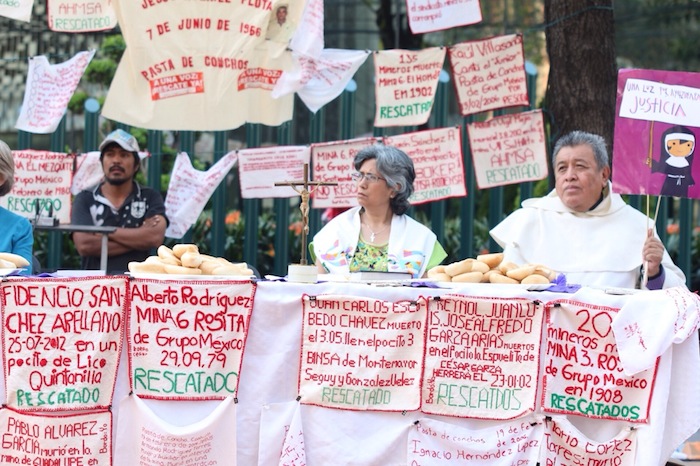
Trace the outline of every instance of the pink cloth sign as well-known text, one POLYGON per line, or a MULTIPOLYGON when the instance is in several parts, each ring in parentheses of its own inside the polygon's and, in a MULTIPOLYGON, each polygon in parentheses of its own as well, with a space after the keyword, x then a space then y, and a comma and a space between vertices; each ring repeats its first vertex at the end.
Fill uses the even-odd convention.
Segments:
POLYGON ((417 34, 442 30, 478 23, 482 21, 481 9, 479 0, 406 0, 409 24, 412 33, 417 34))

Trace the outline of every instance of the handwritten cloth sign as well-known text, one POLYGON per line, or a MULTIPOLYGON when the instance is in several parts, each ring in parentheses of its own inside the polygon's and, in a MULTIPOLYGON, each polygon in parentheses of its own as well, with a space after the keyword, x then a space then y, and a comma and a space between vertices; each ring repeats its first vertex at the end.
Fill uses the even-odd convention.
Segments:
POLYGON ((174 425, 158 417, 138 396, 132 395, 120 403, 118 418, 129 422, 120 422, 117 430, 114 466, 200 465, 213 465, 236 464, 237 450, 236 406, 231 396, 225 399, 201 421, 187 425, 174 425))
POLYGON ((294 52, 308 57, 319 58, 325 46, 324 37, 324 4, 323 0, 307 0, 300 21, 300 25, 296 30, 289 44, 289 48, 294 52))
POLYGON ((10 193, 0 198, 0 205, 8 210, 24 217, 33 219, 38 216, 52 216, 59 219, 60 223, 70 223, 71 197, 70 187, 72 180, 73 156, 67 154, 47 151, 25 150, 13 151, 15 170, 15 183, 10 193))
POLYGON ((295 92, 310 110, 314 113, 341 94, 356 72, 369 56, 369 52, 362 50, 323 49, 318 57, 308 56, 294 52, 292 55, 293 59, 293 65, 282 73, 272 93, 273 99, 295 92))
MULTIPOLYGON (((266 38, 271 20, 276 13, 273 1, 211 2, 174 2, 114 0, 114 6, 127 46, 109 90, 102 113, 107 118, 135 126, 152 129, 187 130, 230 130, 248 122, 276 126, 291 119, 293 110, 293 95, 273 99, 270 94, 278 77, 289 65, 289 52, 283 51, 287 41, 276 43, 266 38)), ((286 2, 289 21, 284 31, 290 31, 291 18, 301 16, 306 0, 290 0, 286 2)))
POLYGON ((424 346, 424 329, 427 305, 423 299, 413 302, 389 302, 376 299, 334 295, 318 296, 303 295, 303 310, 301 366, 299 373, 299 391, 301 403, 348 410, 398 411, 416 410, 420 403, 420 393, 421 357, 424 346))
POLYGON ((131 305, 128 332, 131 386, 133 392, 144 397, 158 399, 221 399, 236 394, 245 342, 247 337, 256 285, 249 281, 166 280, 134 279, 129 284, 131 305))
POLYGON ((258 457, 258 465, 278 465, 286 436, 300 408, 300 403, 294 400, 292 401, 265 404, 261 409, 260 414, 260 421, 259 438, 257 451, 258 457))
POLYGON ((241 197, 245 199, 256 198, 289 198, 299 195, 291 186, 275 186, 275 183, 293 180, 299 180, 303 178, 303 166, 310 161, 310 148, 306 146, 279 146, 254 149, 247 149, 238 151, 238 165, 241 190, 241 197))
POLYGON ((176 158, 171 175, 166 198, 164 202, 167 216, 170 222, 166 230, 166 236, 173 238, 181 238, 196 221, 210 197, 221 181, 231 169, 237 160, 237 154, 233 151, 227 154, 206 171, 199 171, 192 166, 191 161, 186 153, 180 153, 176 158))
POLYGON ((544 435, 544 439, 539 464, 549 466, 554 466, 574 464, 601 465, 634 466, 636 454, 636 431, 629 428, 624 428, 613 438, 606 442, 596 442, 586 437, 565 417, 555 416, 551 421, 547 421, 544 435))
POLYGON ((301 416, 301 411, 297 403, 297 408, 294 412, 291 422, 287 431, 285 437, 280 456, 278 466, 307 466, 304 438, 304 435, 301 416))
POLYGON ((618 349, 620 361, 626 375, 630 376, 645 370, 652 369, 657 363, 658 358, 667 351, 672 344, 680 344, 695 334, 700 326, 700 297, 695 293, 690 292, 684 285, 662 290, 655 290, 648 293, 632 295, 625 303, 613 320, 612 329, 618 349))
POLYGON ((625 194, 644 194, 692 198, 700 198, 700 163, 697 156, 697 143, 700 137, 700 73, 631 69, 623 69, 618 72, 617 101, 613 147, 613 169, 615 173, 612 186, 614 191, 625 194))
POLYGON ((126 303, 126 287, 124 278, 100 278, 70 279, 12 280, 2 284, 0 289, 2 304, 2 338, 7 398, 7 405, 21 411, 48 411, 105 408, 111 405, 124 328, 126 303))
POLYGON ((442 47, 434 47, 419 51, 399 50, 399 49, 374 52, 375 74, 375 87, 376 109, 374 127, 382 127, 420 125, 428 121, 434 101, 439 76, 443 66, 446 50, 442 47))
POLYGON ((455 27, 469 25, 481 22, 482 18, 480 4, 480 0, 448 0, 431 2, 431 0, 406 0, 408 16, 409 26, 413 34, 419 34, 448 29, 455 27))
POLYGON ((447 198, 466 196, 466 180, 464 174, 464 169, 460 128, 450 127, 403 134, 384 138, 384 144, 396 146, 410 156, 413 161, 416 174, 414 185, 415 190, 409 201, 414 205, 447 198))
POLYGON ((4 16, 10 18, 26 22, 30 22, 34 1, 32 0, 16 0, 14 1, 0 4, 0 16, 4 16))
POLYGON ((48 1, 47 4, 48 25, 51 30, 58 32, 77 33, 108 30, 117 26, 116 14, 113 7, 111 0, 73 0, 69 2, 48 1))
POLYGON ((447 295, 429 301, 427 336, 421 412, 484 419, 512 419, 534 411, 536 400, 537 378, 543 314, 541 304, 524 299, 474 298, 458 295, 447 295))
POLYGON ((546 140, 542 110, 536 110, 529 112, 499 116, 484 122, 476 122, 467 125, 477 184, 480 189, 543 179, 548 175, 546 140))
POLYGON ((358 138, 350 140, 327 143, 320 143, 311 145, 311 157, 314 177, 314 181, 329 182, 337 182, 337 186, 319 186, 314 192, 312 203, 314 208, 349 207, 357 206, 357 184, 350 178, 355 169, 353 165, 354 158, 359 151, 376 143, 377 138, 358 138))
POLYGON ((111 464, 112 454, 112 413, 108 410, 86 414, 73 414, 53 416, 22 413, 8 408, 1 408, 0 413, 0 464, 49 465, 72 465, 79 466, 111 464))
POLYGON ((45 134, 54 132, 66 112, 68 103, 74 92, 85 70, 95 53, 95 50, 87 52, 80 52, 68 61, 52 66, 44 55, 30 58, 25 92, 19 117, 15 125, 16 129, 32 133, 45 134))
POLYGON ((528 105, 528 99, 522 35, 515 34, 461 43, 449 48, 448 55, 454 78, 461 115, 465 116, 500 108, 528 105))
POLYGON ((543 429, 542 423, 536 423, 525 420, 520 420, 480 429, 470 429, 433 419, 426 418, 421 420, 409 431, 407 452, 408 459, 407 464, 418 466, 433 466, 463 464, 489 466, 534 465, 537 461, 543 429))
POLYGON ((617 309, 564 300, 546 303, 546 348, 544 356, 545 373, 543 377, 544 391, 542 395, 542 406, 544 411, 567 414, 573 414, 594 418, 644 423, 648 421, 649 409, 656 373, 656 367, 632 376, 624 376, 611 326, 617 309))

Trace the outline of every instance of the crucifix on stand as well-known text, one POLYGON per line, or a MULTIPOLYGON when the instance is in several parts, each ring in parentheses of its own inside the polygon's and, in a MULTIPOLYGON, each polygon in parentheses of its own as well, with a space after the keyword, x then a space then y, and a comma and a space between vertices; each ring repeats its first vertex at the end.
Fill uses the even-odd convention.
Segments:
POLYGON ((307 242, 309 230, 308 221, 310 195, 320 186, 336 186, 338 182, 321 182, 309 180, 309 164, 305 163, 303 167, 303 180, 280 182, 275 183, 275 186, 289 186, 302 197, 299 208, 301 212, 303 225, 301 241, 301 256, 300 265, 307 265, 307 242))

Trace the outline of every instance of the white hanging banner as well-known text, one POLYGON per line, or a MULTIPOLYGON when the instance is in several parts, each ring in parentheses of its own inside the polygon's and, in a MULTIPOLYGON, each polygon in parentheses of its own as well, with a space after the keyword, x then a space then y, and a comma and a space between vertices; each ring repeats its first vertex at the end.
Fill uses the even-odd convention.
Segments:
POLYGON ((384 138, 384 144, 395 146, 410 156, 414 164, 416 175, 414 186, 415 190, 409 200, 413 205, 453 197, 459 197, 467 195, 461 140, 461 130, 457 127, 449 127, 402 134, 384 138))
POLYGON ((87 66, 95 54, 95 50, 87 52, 80 52, 69 60, 60 64, 51 65, 46 56, 39 56, 30 58, 25 92, 21 110, 15 128, 27 132, 39 134, 46 134, 54 132, 66 112, 68 104, 87 66))
POLYGON ((636 431, 628 427, 624 428, 611 440, 604 442, 596 442, 583 435, 569 420, 562 416, 556 416, 545 422, 544 441, 540 453, 539 463, 543 465, 559 466, 580 464, 599 465, 634 466, 637 446, 636 431))
POLYGON ((289 48, 296 53, 315 58, 319 58, 324 48, 324 4, 323 0, 307 0, 301 20, 300 26, 296 31, 289 44, 289 48))
POLYGON ((292 401, 267 404, 261 407, 258 449, 258 466, 278 466, 286 436, 286 434, 289 430, 297 411, 300 409, 300 404, 296 400, 292 401))
POLYGON ((254 198, 288 198, 298 196, 298 192, 290 186, 274 186, 278 182, 299 181, 303 180, 303 165, 309 163, 311 149, 307 146, 277 146, 252 149, 246 149, 238 151, 238 164, 241 193, 241 197, 245 199, 254 198))
POLYGON ((444 63, 446 52, 445 47, 434 47, 418 51, 400 50, 399 49, 374 52, 376 108, 374 127, 383 127, 421 125, 429 120, 438 84, 438 79, 444 63))
POLYGON ((455 27, 469 25, 481 22, 482 18, 480 4, 480 0, 448 0, 444 1, 418 0, 406 0, 409 26, 413 34, 418 34, 448 29, 455 27))
POLYGON ((218 161, 206 171, 201 171, 194 169, 187 153, 179 153, 175 160, 165 201, 166 214, 170 223, 166 231, 166 236, 173 238, 181 238, 196 221, 210 197, 221 181, 234 165, 237 159, 236 151, 231 151, 218 161))
POLYGON ((302 425, 300 404, 294 412, 290 425, 286 433, 279 461, 278 466, 304 466, 307 464, 306 459, 306 455, 304 441, 304 434, 302 425))
POLYGON ((183 426, 173 425, 160 418, 137 395, 131 395, 120 402, 114 459, 114 466, 129 466, 149 464, 184 465, 229 465, 233 466, 237 464, 236 406, 231 396, 225 399, 205 418, 198 422, 183 426), (144 463, 144 458, 150 459, 144 463))
POLYGON ((546 139, 542 110, 535 110, 530 112, 502 115, 483 122, 475 122, 467 125, 468 132, 474 167, 474 172, 479 190, 499 186, 543 179, 547 177, 548 173, 546 139))
POLYGON ((0 16, 2 16, 21 21, 30 22, 34 1, 32 0, 15 0, 13 1, 0 3, 0 16))
POLYGON ((370 54, 366 51, 329 49, 324 49, 318 58, 293 53, 294 66, 290 69, 282 73, 272 93, 273 97, 278 98, 296 92, 308 108, 314 113, 341 94, 356 72, 370 54))
POLYGON ((521 34, 514 34, 456 44, 448 49, 448 53, 461 113, 464 116, 496 109, 521 105, 525 106, 529 105, 523 45, 523 38, 521 34))
POLYGON ((117 26, 116 14, 112 5, 112 0, 73 0, 69 3, 52 0, 46 2, 48 26, 51 30, 56 32, 77 33, 108 30, 117 26))
POLYGON ((480 429, 469 429, 433 419, 420 419, 409 432, 407 453, 409 465, 427 465, 434 466, 464 464, 479 466, 497 466, 534 465, 537 461, 544 427, 541 423, 523 419, 480 429))

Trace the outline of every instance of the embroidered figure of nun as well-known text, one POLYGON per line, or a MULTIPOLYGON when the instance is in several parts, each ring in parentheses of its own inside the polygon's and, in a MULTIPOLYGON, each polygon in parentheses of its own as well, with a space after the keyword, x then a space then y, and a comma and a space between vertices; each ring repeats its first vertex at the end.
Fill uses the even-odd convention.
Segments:
POLYGON ((665 131, 662 136, 661 147, 661 159, 652 163, 652 173, 664 173, 666 176, 659 195, 688 198, 688 187, 695 184, 692 175, 692 163, 696 139, 694 133, 685 126, 673 126, 665 131))

